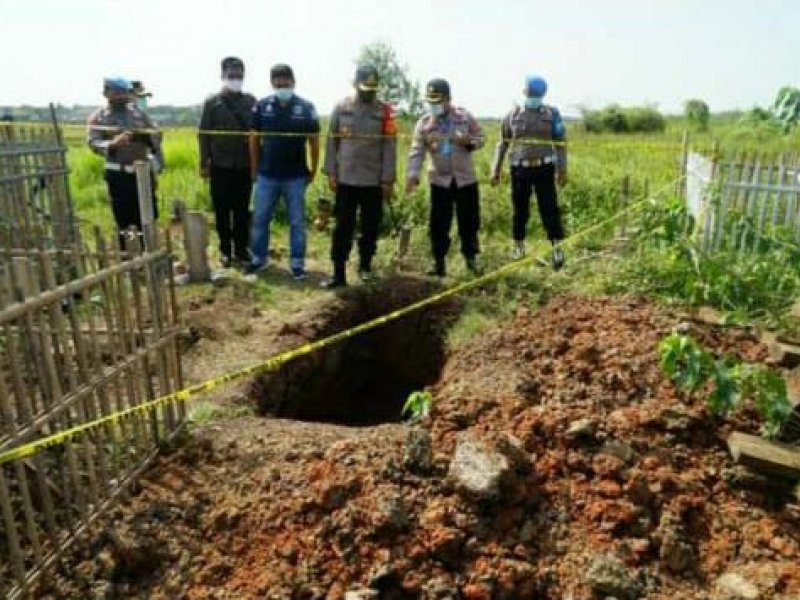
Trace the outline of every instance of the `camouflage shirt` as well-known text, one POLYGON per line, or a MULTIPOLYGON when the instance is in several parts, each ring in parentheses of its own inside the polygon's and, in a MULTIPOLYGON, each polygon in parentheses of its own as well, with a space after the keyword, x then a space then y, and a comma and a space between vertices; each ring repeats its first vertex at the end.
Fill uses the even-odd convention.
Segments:
POLYGON ((134 106, 128 105, 123 109, 113 109, 109 107, 104 107, 96 110, 89 118, 87 122, 87 143, 94 152, 104 157, 107 162, 128 166, 139 160, 149 161, 153 156, 162 167, 164 163, 161 145, 161 134, 155 131, 156 126, 145 112, 134 106), (110 148, 112 138, 125 131, 134 131, 131 142, 117 148, 110 148))

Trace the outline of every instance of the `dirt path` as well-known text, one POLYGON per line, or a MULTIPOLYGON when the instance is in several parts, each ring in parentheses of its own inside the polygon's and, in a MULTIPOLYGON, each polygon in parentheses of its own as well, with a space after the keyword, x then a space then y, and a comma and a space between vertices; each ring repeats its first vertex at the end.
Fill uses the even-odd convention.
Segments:
MULTIPOLYGON (((732 429, 756 432, 755 414, 747 410, 720 424, 708 415, 702 402, 680 398, 661 374, 655 346, 679 321, 642 300, 557 297, 541 310, 521 310, 516 318, 472 340, 450 357, 432 392, 435 400, 432 418, 413 429, 401 424, 354 428, 250 417, 221 421, 200 429, 186 445, 159 459, 130 501, 116 509, 112 522, 57 572, 46 591, 54 597, 231 598, 349 598, 586 599, 597 597, 668 599, 800 598, 800 514, 795 489, 732 466, 723 440, 732 429)), ((746 331, 695 328, 693 332, 707 347, 752 361, 764 360, 767 351, 746 331)), ((308 330, 283 332, 287 344, 318 334, 325 319, 312 319, 308 330)))

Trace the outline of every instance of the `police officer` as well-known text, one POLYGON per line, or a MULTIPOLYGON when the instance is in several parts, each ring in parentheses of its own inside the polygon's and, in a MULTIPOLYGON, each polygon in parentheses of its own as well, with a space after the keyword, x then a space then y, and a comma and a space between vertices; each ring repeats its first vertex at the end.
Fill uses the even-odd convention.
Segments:
POLYGON ((526 78, 524 93, 524 105, 515 107, 504 119, 501 126, 501 141, 497 144, 492 169, 492 185, 498 184, 504 158, 510 147, 511 176, 513 211, 513 245, 512 258, 519 259, 525 255, 526 228, 529 219, 531 194, 535 191, 540 215, 548 237, 553 247, 551 264, 556 271, 564 265, 564 254, 558 243, 565 237, 557 200, 556 182, 563 186, 567 179, 567 156, 565 142, 565 125, 557 108, 544 104, 543 99, 547 91, 547 83, 542 77, 534 75, 526 78))
POLYGON ((465 259, 467 268, 473 273, 477 272, 476 256, 479 252, 478 233, 480 222, 479 193, 472 153, 484 145, 485 139, 480 126, 469 112, 452 104, 450 86, 445 79, 434 79, 428 83, 425 97, 430 112, 420 118, 416 125, 407 165, 406 192, 411 194, 419 184, 421 169, 427 152, 431 157, 431 166, 428 174, 430 186, 431 205, 429 231, 434 261, 433 275, 443 278, 446 274, 446 256, 451 242, 450 233, 454 210, 456 214, 462 253, 465 259))
POLYGON ((253 179, 250 167, 247 132, 251 129, 253 109, 257 98, 242 90, 245 69, 243 61, 237 57, 225 57, 221 64, 222 89, 205 100, 200 121, 199 145, 201 177, 210 181, 210 193, 215 213, 215 221, 222 267, 227 269, 235 259, 243 267, 251 263, 248 247, 250 214, 249 207, 253 179), (223 131, 231 133, 215 135, 206 131, 223 131))
POLYGON ((132 94, 134 102, 142 111, 146 111, 148 107, 148 99, 152 97, 152 93, 146 90, 142 81, 136 80, 131 82, 132 88, 132 94))
POLYGON ((323 285, 332 289, 346 285, 346 264, 351 250, 356 223, 356 215, 360 210, 359 271, 362 281, 371 279, 373 257, 375 253, 379 228, 383 212, 383 201, 391 202, 396 173, 396 127, 391 106, 377 99, 379 80, 377 69, 370 65, 362 65, 357 68, 354 83, 355 95, 344 99, 335 106, 330 119, 323 172, 327 175, 329 186, 335 194, 334 214, 336 222, 333 234, 331 254, 333 265, 333 277, 323 285))
MULTIPOLYGON (((108 104, 92 113, 87 122, 87 141, 90 148, 105 159, 105 175, 121 246, 125 243, 123 232, 132 226, 142 230, 137 183, 134 168, 135 161, 149 161, 151 152, 156 158, 159 165, 164 165, 160 136, 148 115, 132 104, 132 84, 125 78, 106 78, 104 82, 103 92, 108 104)), ((158 218, 156 198, 153 192, 153 204, 154 216, 158 218)))

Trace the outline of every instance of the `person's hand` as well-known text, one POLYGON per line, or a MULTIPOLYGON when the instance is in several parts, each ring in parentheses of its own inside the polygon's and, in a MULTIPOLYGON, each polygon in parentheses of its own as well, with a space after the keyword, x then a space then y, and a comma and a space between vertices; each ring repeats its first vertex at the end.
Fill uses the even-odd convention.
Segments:
POLYGON ((566 171, 560 169, 557 173, 557 181, 558 185, 563 187, 567 183, 568 179, 566 171))
POLYGON ((405 190, 406 194, 410 194, 414 192, 419 184, 419 178, 408 178, 406 182, 405 190))
POLYGON ((391 203, 394 193, 394 183, 386 182, 381 185, 382 189, 383 198, 387 203, 391 203))
POLYGON ((111 141, 110 146, 115 149, 126 145, 130 143, 132 139, 132 133, 129 131, 124 131, 114 137, 111 141))
POLYGON ((492 187, 496 187, 499 185, 500 181, 500 175, 498 174, 493 174, 490 179, 490 183, 492 187))
POLYGON ((459 145, 464 147, 468 147, 472 145, 472 140, 471 136, 467 133, 462 131, 456 131, 454 135, 454 142, 459 145))
POLYGON ((328 186, 331 192, 336 192, 337 186, 337 179, 335 175, 328 175, 328 186))

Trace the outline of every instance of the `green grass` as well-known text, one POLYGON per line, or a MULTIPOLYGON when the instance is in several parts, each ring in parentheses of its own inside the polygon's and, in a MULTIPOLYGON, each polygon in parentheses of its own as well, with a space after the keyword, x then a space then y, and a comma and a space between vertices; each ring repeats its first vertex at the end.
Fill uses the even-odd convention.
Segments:
MULTIPOLYGON (((616 214, 620 207, 620 181, 629 175, 632 200, 643 198, 647 189, 666 201, 671 195, 671 184, 678 175, 684 125, 680 119, 668 119, 665 132, 648 134, 590 134, 574 123, 569 129, 569 182, 562 192, 560 202, 568 235, 616 214)), ((613 224, 577 244, 570 254, 587 258, 577 267, 568 268, 569 276, 549 277, 544 287, 529 282, 542 279, 540 271, 531 270, 470 295, 471 306, 452 334, 452 342, 457 345, 494 320, 508 314, 523 301, 542 298, 552 290, 573 287, 582 291, 620 291, 636 289, 656 295, 665 285, 674 291, 669 298, 680 300, 681 278, 687 278, 689 266, 682 263, 663 264, 664 256, 655 251, 641 251, 632 264, 611 260, 589 260, 614 230, 613 224)), ((164 148, 167 169, 159 179, 159 209, 161 223, 167 223, 173 200, 183 200, 190 209, 206 211, 212 221, 211 205, 207 182, 199 178, 196 131, 187 127, 164 131, 164 148)), ((483 265, 489 269, 508 261, 512 210, 507 175, 501 185, 493 189, 488 183, 492 153, 499 135, 499 121, 484 121, 487 146, 474 154, 481 187, 483 265)), ((390 271, 397 240, 391 236, 394 224, 405 223, 413 227, 411 255, 407 263, 409 270, 425 271, 429 265, 429 247, 427 238, 428 192, 424 185, 408 197, 402 191, 409 140, 403 137, 399 142, 398 187, 392 213, 387 212, 376 262, 379 270, 390 271)), ((114 227, 103 178, 102 160, 87 149, 80 128, 68 130, 71 187, 78 214, 89 225, 98 225, 110 234, 114 227)), ((772 156, 800 147, 800 131, 783 136, 768 126, 745 126, 737 122, 713 117, 708 132, 691 134, 691 146, 709 154, 716 144, 722 156, 755 149, 772 156)), ((313 297, 317 292, 312 286, 286 286, 283 273, 272 273, 251 288, 254 302, 264 307, 284 310, 313 297)), ((309 260, 327 271, 330 236, 309 229, 309 260)), ((310 223, 319 197, 331 198, 323 175, 318 176, 307 191, 307 210, 310 223)), ((286 249, 287 243, 285 216, 280 210, 274 226, 273 247, 286 249)), ((449 270, 456 281, 468 277, 453 250, 449 270)), ((531 238, 543 240, 542 228, 535 210, 531 222, 531 238)), ((216 241, 212 226, 211 255, 215 261, 216 241)), ((401 123, 401 134, 409 134, 411 123, 401 123)))

